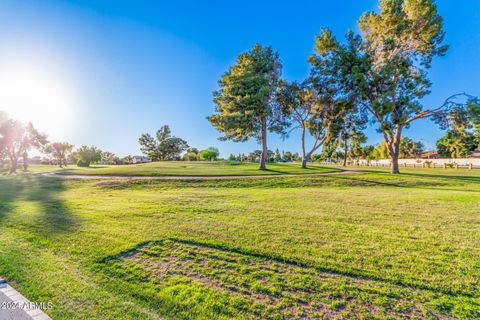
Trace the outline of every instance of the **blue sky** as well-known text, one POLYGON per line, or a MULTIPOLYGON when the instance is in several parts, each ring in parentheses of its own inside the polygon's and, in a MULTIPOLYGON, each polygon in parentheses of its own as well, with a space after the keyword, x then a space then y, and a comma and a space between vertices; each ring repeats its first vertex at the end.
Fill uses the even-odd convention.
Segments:
MULTIPOLYGON (((170 125, 173 133, 197 148, 217 146, 225 157, 230 153, 248 152, 259 147, 254 141, 246 143, 221 142, 216 139, 221 136, 205 119, 213 112, 212 94, 222 73, 232 64, 239 53, 248 49, 255 43, 270 45, 279 52, 284 66, 283 77, 290 80, 302 80, 308 73, 307 57, 312 53, 315 35, 326 25, 340 38, 350 28, 357 30, 356 21, 363 11, 376 10, 377 0, 312 1, 104 1, 0 0, 0 108, 25 120, 31 120, 53 140, 71 142, 77 146, 94 145, 119 155, 139 154, 138 137, 145 132, 153 133, 164 124, 170 125), (13 99, 1 101, 3 89, 9 97, 18 91, 30 107, 17 107, 13 99), (30 76, 33 83, 17 90, 10 79, 21 72, 20 83, 30 76)), ((449 94, 463 91, 480 96, 480 0, 438 0, 439 13, 444 17, 447 44, 451 46, 446 57, 436 59, 430 72, 433 93, 424 101, 427 106, 440 104, 449 94)), ((430 148, 442 134, 432 122, 415 122, 405 135, 421 140, 430 148)), ((269 135, 269 149, 299 151, 299 136, 294 133, 285 141, 273 134, 269 135)), ((378 143, 382 137, 372 128, 368 128, 369 143, 378 143)))

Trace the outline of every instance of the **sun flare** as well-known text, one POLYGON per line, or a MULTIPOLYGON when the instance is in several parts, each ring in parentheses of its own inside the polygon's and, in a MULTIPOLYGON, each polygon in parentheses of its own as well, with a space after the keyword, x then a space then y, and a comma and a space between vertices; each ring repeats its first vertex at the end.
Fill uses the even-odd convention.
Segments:
POLYGON ((48 133, 61 134, 68 130, 72 122, 73 114, 73 100, 64 83, 52 73, 39 68, 25 67, 16 67, 0 71, 0 110, 6 111, 10 117, 25 122, 31 122, 40 130, 48 133))

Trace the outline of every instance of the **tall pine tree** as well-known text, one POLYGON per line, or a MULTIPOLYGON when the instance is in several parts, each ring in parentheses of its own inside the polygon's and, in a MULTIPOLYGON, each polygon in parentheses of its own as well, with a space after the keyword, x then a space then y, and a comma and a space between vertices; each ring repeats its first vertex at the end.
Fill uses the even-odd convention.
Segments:
POLYGON ((250 51, 242 53, 238 56, 236 64, 230 68, 219 80, 219 90, 214 92, 214 102, 216 106, 215 114, 208 118, 212 125, 225 134, 220 140, 246 141, 253 137, 262 143, 262 151, 259 168, 266 169, 268 149, 267 144, 267 131, 276 132, 281 132, 283 128, 282 113, 275 100, 275 93, 277 89, 281 67, 278 54, 270 47, 264 47, 257 44, 250 51))

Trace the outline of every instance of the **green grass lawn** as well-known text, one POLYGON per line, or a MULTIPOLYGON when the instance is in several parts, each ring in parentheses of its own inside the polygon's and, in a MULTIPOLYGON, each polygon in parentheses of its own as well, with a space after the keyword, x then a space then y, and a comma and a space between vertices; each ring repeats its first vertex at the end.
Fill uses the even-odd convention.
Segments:
MULTIPOLYGON (((59 166, 51 165, 46 165, 36 164, 34 165, 29 165, 27 171, 23 171, 23 166, 19 165, 18 169, 17 170, 17 175, 31 174, 42 173, 67 170, 67 168, 60 168, 59 166)), ((3 175, 8 175, 8 171, 9 171, 8 167, 6 165, 1 167, 0 168, 0 176, 3 175)), ((74 169, 73 165, 68 167, 70 169, 74 169)))
POLYGON ((480 172, 475 170, 409 169, 399 176, 392 176, 378 169, 374 171, 353 175, 227 180, 66 180, 28 175, 0 179, 0 274, 32 301, 53 301, 54 308, 46 312, 55 319, 153 319, 312 318, 444 318, 477 319, 480 315, 480 172))
POLYGON ((74 168, 63 172, 67 174, 94 175, 114 175, 137 176, 234 176, 267 175, 290 174, 305 174, 329 172, 339 170, 331 167, 324 167, 317 165, 311 165, 304 169, 301 168, 299 163, 271 163, 267 164, 267 170, 258 170, 258 163, 211 162, 162 161, 143 164, 108 166, 97 165, 89 168, 74 168))

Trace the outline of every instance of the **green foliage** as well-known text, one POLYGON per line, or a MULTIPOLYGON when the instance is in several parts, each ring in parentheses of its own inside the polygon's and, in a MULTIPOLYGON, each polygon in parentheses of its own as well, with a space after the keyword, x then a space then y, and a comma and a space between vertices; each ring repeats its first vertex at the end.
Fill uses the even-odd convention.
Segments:
POLYGON ((104 164, 115 165, 115 164, 119 164, 120 160, 116 155, 110 152, 104 152, 106 151, 102 152, 102 159, 101 159, 104 164))
POLYGON ((183 157, 183 160, 188 161, 194 161, 199 160, 198 153, 199 155, 199 151, 197 148, 193 147, 192 148, 188 148, 186 152, 183 157))
POLYGON ((437 148, 440 155, 446 157, 460 158, 468 156, 471 152, 479 149, 480 141, 480 106, 477 100, 472 98, 467 103, 466 108, 462 105, 456 105, 451 108, 449 112, 443 112, 436 115, 434 119, 440 124, 442 129, 448 129, 447 133, 437 143, 437 148))
POLYGON ((183 160, 188 161, 194 161, 198 160, 198 154, 193 152, 186 152, 183 157, 183 160))
POLYGON ((61 167, 66 166, 68 161, 68 157, 71 152, 72 152, 73 147, 74 146, 66 142, 55 142, 49 144, 45 146, 44 151, 47 154, 51 157, 54 163, 61 167))
POLYGON ((275 162, 275 153, 273 151, 269 150, 267 152, 267 156, 268 162, 275 162))
POLYGON ((15 173, 17 169, 19 159, 22 158, 24 171, 27 171, 28 167, 28 153, 34 148, 40 151, 47 142, 47 136, 41 133, 35 129, 32 123, 25 125, 19 121, 9 118, 5 112, 0 112, 0 160, 3 160, 4 157, 8 158, 10 166, 10 173, 15 173))
POLYGON ((330 84, 334 82, 331 78, 332 73, 324 74, 320 74, 323 70, 318 69, 314 71, 315 75, 315 80, 311 82, 306 82, 300 85, 294 82, 290 83, 283 81, 280 84, 277 94, 277 101, 282 107, 282 111, 291 126, 295 129, 301 129, 302 160, 303 158, 302 166, 306 166, 306 162, 315 151, 319 149, 322 145, 327 144, 338 137, 342 123, 348 114, 348 104, 343 100, 338 100, 335 98, 334 89, 330 84), (307 131, 312 136, 314 142, 311 148, 307 148, 305 137, 307 131))
POLYGON ((235 65, 226 72, 219 81, 219 90, 214 92, 214 102, 216 106, 216 113, 208 118, 214 126, 225 134, 224 139, 231 139, 235 141, 245 141, 252 137, 261 140, 261 117, 267 117, 271 119, 269 129, 277 132, 280 123, 274 117, 279 115, 273 102, 274 94, 278 84, 281 67, 278 54, 270 47, 264 47, 257 44, 250 51, 240 54, 235 65))
POLYGON ((346 164, 348 158, 359 158, 362 154, 362 149, 361 145, 367 141, 366 135, 361 131, 365 129, 367 119, 355 109, 353 112, 349 112, 340 119, 342 119, 341 126, 337 139, 336 144, 340 146, 343 150, 344 165, 346 164))
POLYGON ((130 155, 128 155, 124 157, 123 160, 123 164, 132 164, 133 162, 133 157, 130 155))
POLYGON ((77 162, 77 166, 82 167, 88 167, 91 165, 90 164, 99 162, 102 158, 102 151, 99 149, 93 146, 89 147, 87 146, 83 146, 76 151, 77 162))
POLYGON ((91 164, 83 160, 79 159, 77 162, 77 166, 83 168, 89 167, 90 165, 91 164))
POLYGON ((406 137, 402 137, 400 143, 400 151, 399 153, 400 157, 405 158, 418 158, 425 151, 425 147, 423 143, 419 141, 415 141, 412 139, 406 137))
POLYGON ((245 141, 253 137, 262 143, 262 155, 260 161, 260 168, 264 170, 267 157, 267 130, 274 132, 282 132, 285 125, 281 111, 275 100, 275 93, 277 89, 281 67, 278 54, 270 47, 264 47, 257 44, 250 51, 240 54, 235 65, 229 68, 219 81, 219 90, 214 92, 215 113, 208 118, 211 124, 224 134, 222 140, 229 139, 235 141, 245 141))
POLYGON ((274 157, 274 161, 276 162, 280 162, 282 159, 282 157, 280 153, 278 147, 275 151, 274 157))
POLYGON ((325 146, 322 150, 321 156, 320 157, 321 161, 326 161, 330 160, 334 157, 336 149, 335 147, 330 144, 330 145, 325 146))
POLYGON ((462 158, 466 157, 473 151, 477 150, 478 146, 478 141, 473 133, 469 132, 461 132, 453 130, 449 130, 445 136, 438 140, 436 145, 438 153, 443 157, 452 158, 462 158))
MULTIPOLYGON (((399 158, 418 158, 425 150, 423 143, 419 141, 415 141, 407 137, 402 137, 400 141, 399 148, 399 158)), ((390 157, 385 141, 383 141, 373 150, 371 155, 373 159, 389 159, 390 157)))
POLYGON ((371 145, 367 145, 360 148, 360 155, 359 157, 363 159, 370 160, 374 159, 373 154, 374 149, 375 151, 375 146, 371 145))
MULTIPOLYGON (((357 131, 357 127, 353 130, 349 132, 352 134, 345 136, 350 139, 350 143, 351 145, 349 149, 349 155, 353 158, 359 158, 364 157, 367 155, 365 147, 362 146, 363 143, 367 142, 367 138, 365 134, 361 131, 357 131)), ((345 140, 343 143, 348 145, 349 140, 345 140)))
POLYGON ((254 161, 260 161, 260 159, 262 156, 262 151, 260 150, 255 150, 251 152, 247 155, 247 158, 248 160, 253 162, 254 161))
POLYGON ((298 162, 302 160, 302 159, 299 153, 297 152, 296 152, 292 154, 292 161, 298 162))
POLYGON ((312 154, 311 159, 313 161, 323 161, 326 159, 323 159, 322 154, 312 154))
POLYGON ((421 118, 447 115, 457 108, 464 109, 471 105, 471 109, 478 109, 478 99, 464 94, 452 95, 438 108, 425 110, 420 100, 429 93, 431 84, 427 76, 427 71, 434 57, 445 55, 447 48, 442 43, 444 35, 442 18, 438 15, 434 0, 380 0, 380 13, 370 12, 364 14, 359 21, 361 36, 355 36, 350 30, 346 35, 346 44, 342 45, 333 37, 330 31, 323 29, 320 35, 316 37, 316 55, 309 60, 315 65, 336 70, 340 75, 335 81, 338 88, 355 100, 355 104, 361 106, 379 126, 379 131, 383 134, 389 156, 392 160, 392 173, 398 173, 398 160, 402 130, 409 127, 412 122, 421 118), (458 102, 459 97, 467 97, 467 102, 458 102))
POLYGON ((180 160, 180 155, 183 151, 187 150, 188 146, 187 142, 184 140, 171 135, 171 131, 168 125, 164 125, 157 131, 156 135, 156 139, 149 134, 142 134, 139 139, 139 143, 141 146, 141 151, 150 158, 154 161, 169 160, 180 160))
POLYGON ((201 151, 200 151, 198 155, 200 160, 204 160, 213 161, 217 159, 219 155, 219 151, 217 148, 213 147, 210 147, 206 149, 201 151))
POLYGON ((435 2, 432 0, 380 0, 380 13, 369 12, 364 14, 360 19, 358 23, 363 37, 363 42, 368 52, 373 54, 374 62, 380 64, 389 64, 392 59, 399 62, 410 61, 418 61, 426 67, 429 67, 434 56, 442 56, 446 53, 448 46, 442 44, 445 33, 442 29, 443 25, 442 19, 438 14, 435 2))

